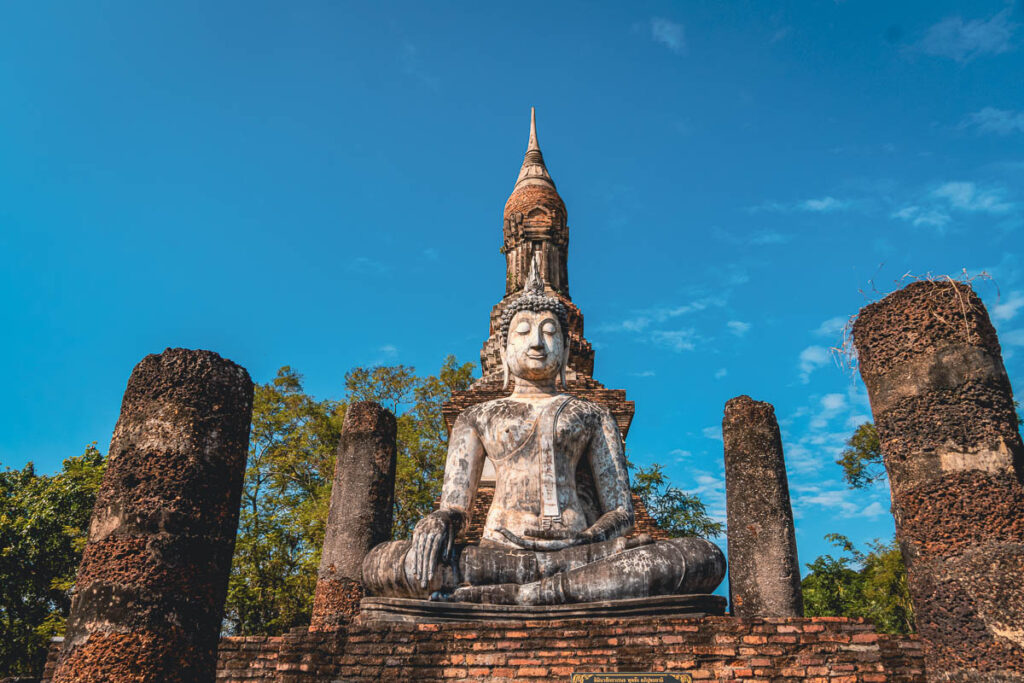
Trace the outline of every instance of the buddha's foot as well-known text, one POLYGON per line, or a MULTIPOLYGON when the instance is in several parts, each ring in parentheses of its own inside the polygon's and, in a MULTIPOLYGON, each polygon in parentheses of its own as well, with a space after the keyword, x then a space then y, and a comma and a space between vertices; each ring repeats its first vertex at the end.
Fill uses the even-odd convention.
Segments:
POLYGON ((494 584, 496 585, 466 586, 457 588, 447 599, 453 602, 466 602, 488 604, 503 604, 507 605, 520 604, 519 595, 520 585, 516 584, 494 584))

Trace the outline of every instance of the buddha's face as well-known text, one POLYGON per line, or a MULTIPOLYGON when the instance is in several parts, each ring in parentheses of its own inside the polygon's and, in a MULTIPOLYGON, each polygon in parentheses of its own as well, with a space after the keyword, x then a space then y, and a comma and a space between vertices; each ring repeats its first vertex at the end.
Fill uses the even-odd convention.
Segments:
POLYGON ((513 318, 509 326, 507 343, 505 349, 505 357, 511 376, 537 381, 556 378, 565 360, 566 347, 558 319, 551 311, 519 311, 513 318))

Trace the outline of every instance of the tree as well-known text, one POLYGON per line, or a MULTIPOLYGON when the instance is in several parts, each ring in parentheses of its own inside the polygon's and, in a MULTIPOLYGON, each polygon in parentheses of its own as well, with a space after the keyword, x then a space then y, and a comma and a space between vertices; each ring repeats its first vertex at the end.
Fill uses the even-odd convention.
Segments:
POLYGON ((873 423, 865 422, 858 427, 847 442, 847 447, 836 461, 843 469, 843 476, 849 486, 856 489, 865 488, 886 477, 878 433, 873 423))
POLYGON ((70 594, 87 537, 89 520, 104 470, 104 456, 91 443, 82 455, 64 460, 61 471, 53 476, 37 475, 31 462, 22 469, 0 471, 0 676, 39 675, 42 670, 50 638, 62 634, 70 605, 70 594))
POLYGON ((279 634, 295 626, 308 624, 324 536, 337 447, 347 405, 357 401, 375 400, 396 414, 398 425, 394 536, 407 537, 418 520, 429 511, 440 492, 448 436, 440 409, 453 390, 466 389, 472 379, 473 364, 459 364, 453 356, 447 356, 437 376, 418 377, 412 367, 402 365, 352 369, 346 375, 344 400, 317 400, 303 392, 301 375, 285 366, 270 383, 256 387, 252 430, 239 527, 225 613, 225 629, 230 633, 279 634))
POLYGON ((440 493, 448 444, 448 434, 441 412, 442 405, 451 398, 452 392, 466 390, 473 380, 473 363, 459 364, 455 356, 449 355, 445 359, 437 375, 420 378, 415 376, 414 369, 406 366, 379 367, 371 369, 357 368, 346 374, 345 381, 350 400, 375 400, 397 414, 398 440, 393 537, 397 539, 410 537, 415 524, 431 510, 440 493))
POLYGON ((241 504, 239 526, 225 609, 225 626, 230 633, 278 634, 309 621, 334 467, 334 457, 344 415, 344 404, 330 400, 319 401, 303 392, 301 375, 285 365, 271 382, 256 386, 249 453, 241 504))
POLYGON ((724 526, 707 515, 705 506, 697 495, 687 493, 670 484, 660 464, 654 464, 649 467, 640 467, 632 478, 631 488, 643 503, 648 513, 659 526, 673 537, 693 536, 714 537, 721 535, 724 530, 724 526))
POLYGON ((810 616, 833 616, 862 617, 874 623, 881 633, 912 633, 914 629, 913 612, 903 560, 896 542, 882 543, 877 540, 869 544, 869 553, 860 552, 845 536, 830 534, 825 537, 843 551, 838 558, 825 554, 807 565, 811 572, 802 581, 805 615, 810 616))

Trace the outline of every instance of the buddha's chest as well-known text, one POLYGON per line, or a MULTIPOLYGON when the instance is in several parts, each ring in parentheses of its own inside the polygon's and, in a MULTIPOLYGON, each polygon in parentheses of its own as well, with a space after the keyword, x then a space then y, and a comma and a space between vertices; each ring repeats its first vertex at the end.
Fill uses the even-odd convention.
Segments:
POLYGON ((543 408, 526 404, 518 404, 493 413, 481 434, 484 447, 488 456, 499 469, 509 468, 517 470, 532 469, 553 458, 559 470, 572 471, 591 438, 594 427, 586 415, 582 415, 570 405, 555 416, 544 414, 543 408))

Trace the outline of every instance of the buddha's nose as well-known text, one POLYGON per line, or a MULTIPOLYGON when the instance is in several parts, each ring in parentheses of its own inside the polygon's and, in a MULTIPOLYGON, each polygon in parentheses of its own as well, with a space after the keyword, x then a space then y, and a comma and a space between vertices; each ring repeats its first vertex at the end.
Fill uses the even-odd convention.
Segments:
POLYGON ((539 328, 539 326, 531 336, 530 343, 530 349, 544 349, 545 347, 543 336, 539 328))

